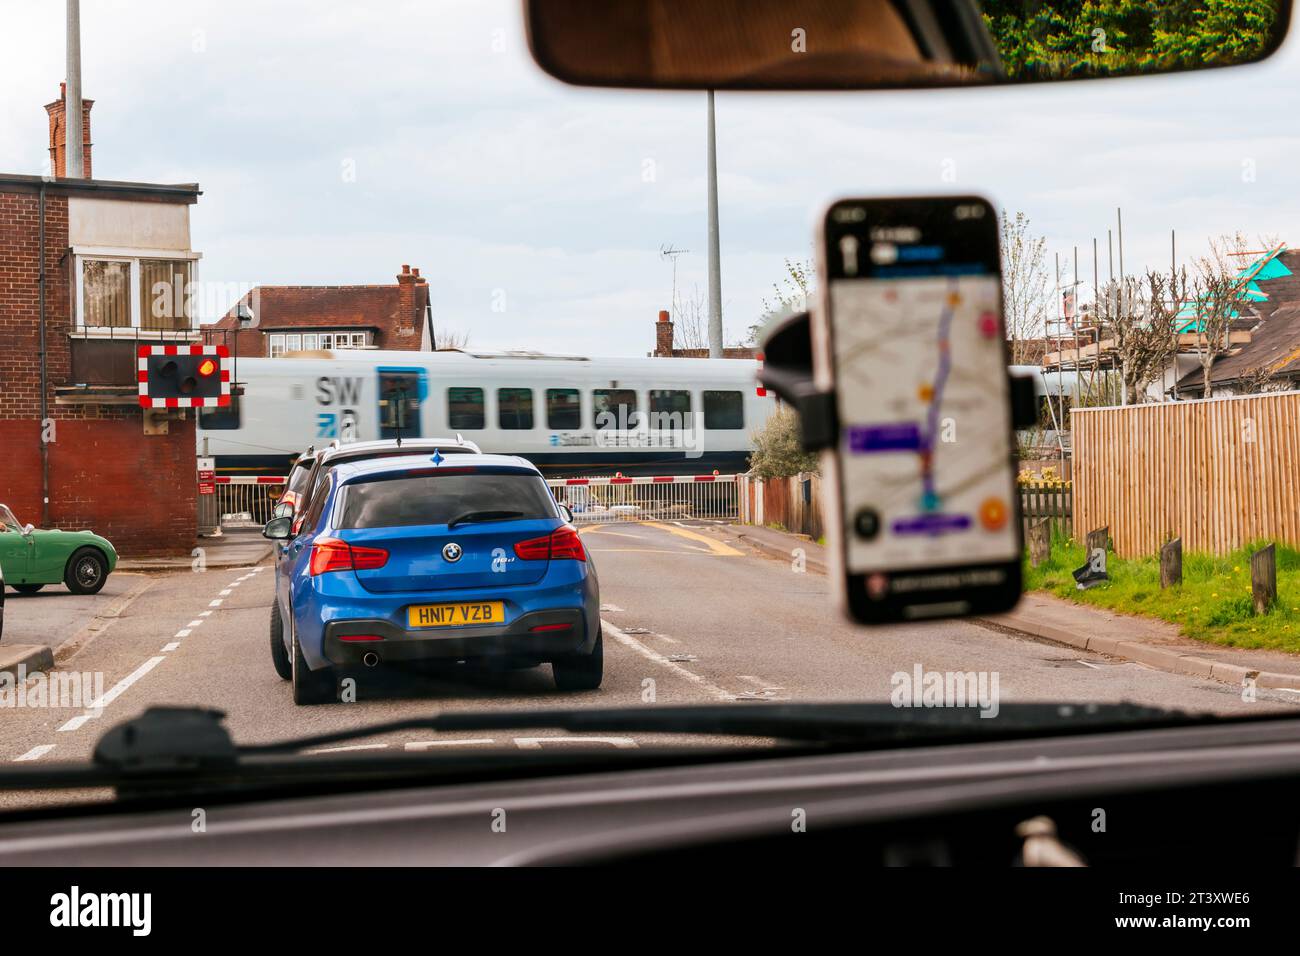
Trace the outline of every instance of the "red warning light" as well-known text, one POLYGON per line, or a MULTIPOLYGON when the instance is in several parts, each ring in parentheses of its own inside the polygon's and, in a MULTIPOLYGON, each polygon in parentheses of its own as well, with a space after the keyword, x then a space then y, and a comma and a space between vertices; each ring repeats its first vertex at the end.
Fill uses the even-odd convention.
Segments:
POLYGON ((217 365, 215 361, 209 358, 206 358, 199 363, 197 370, 199 375, 203 377, 208 377, 215 373, 217 369, 217 365))

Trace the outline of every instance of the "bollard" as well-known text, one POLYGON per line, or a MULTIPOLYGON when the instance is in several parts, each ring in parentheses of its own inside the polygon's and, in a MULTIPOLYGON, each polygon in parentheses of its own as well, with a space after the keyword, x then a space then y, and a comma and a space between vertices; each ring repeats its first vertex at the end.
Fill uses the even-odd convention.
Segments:
POLYGON ((1107 566, 1107 553, 1109 541, 1108 526, 1088 532, 1086 539, 1086 555, 1085 564, 1073 572, 1078 589, 1082 590, 1109 581, 1107 566))
POLYGON ((1041 519, 1032 523, 1029 528, 1029 550, 1031 567, 1036 568, 1048 560, 1050 553, 1051 523, 1049 519, 1041 519))
POLYGON ((1180 537, 1175 537, 1165 544, 1160 551, 1160 585, 1162 589, 1182 584, 1182 546, 1180 537))
POLYGON ((1252 594, 1255 614, 1266 614, 1276 602, 1277 596, 1275 548, 1272 543, 1251 555, 1251 563, 1252 594))

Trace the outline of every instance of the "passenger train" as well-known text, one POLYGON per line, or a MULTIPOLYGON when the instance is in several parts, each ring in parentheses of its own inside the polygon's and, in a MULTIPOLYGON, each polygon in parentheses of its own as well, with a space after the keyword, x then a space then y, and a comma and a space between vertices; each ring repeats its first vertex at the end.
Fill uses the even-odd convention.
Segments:
POLYGON ((520 454, 550 476, 641 475, 729 473, 746 470, 752 432, 767 421, 776 400, 757 385, 757 360, 666 358, 596 358, 517 352, 335 350, 239 360, 236 375, 244 390, 226 407, 200 409, 197 453, 215 457, 217 472, 224 475, 284 475, 291 460, 309 445, 401 437, 464 436, 488 453, 520 454))

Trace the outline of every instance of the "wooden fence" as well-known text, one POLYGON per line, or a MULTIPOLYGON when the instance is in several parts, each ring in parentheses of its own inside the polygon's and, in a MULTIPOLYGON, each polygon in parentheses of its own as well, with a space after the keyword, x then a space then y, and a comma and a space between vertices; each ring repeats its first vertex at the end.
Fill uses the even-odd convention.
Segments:
POLYGON ((825 534, 821 503, 822 484, 820 476, 813 474, 802 474, 789 478, 764 480, 748 476, 741 477, 741 513, 743 522, 758 525, 777 525, 792 533, 807 534, 816 541, 825 534))
MULTIPOLYGON (((823 487, 820 477, 811 473, 790 478, 762 480, 749 476, 740 477, 741 521, 751 524, 779 526, 790 532, 806 534, 817 540, 825 534, 821 494, 823 487)), ((1053 532, 1071 533, 1072 489, 1070 482, 1030 482, 1020 484, 1019 493, 1026 535, 1030 524, 1035 520, 1046 519, 1051 523, 1053 532)))
POLYGON ((1057 483, 1045 483, 1027 482, 1019 485, 1022 517, 1026 539, 1031 525, 1039 520, 1048 519, 1053 534, 1059 533, 1072 534, 1072 522, 1073 490, 1071 482, 1057 483))
POLYGON ((1154 554, 1170 536, 1182 536, 1184 550, 1223 554, 1257 540, 1300 545, 1300 391, 1120 407, 1072 409, 1074 468, 1074 536, 1080 539, 1089 529, 1108 526, 1117 553, 1128 557, 1154 554))

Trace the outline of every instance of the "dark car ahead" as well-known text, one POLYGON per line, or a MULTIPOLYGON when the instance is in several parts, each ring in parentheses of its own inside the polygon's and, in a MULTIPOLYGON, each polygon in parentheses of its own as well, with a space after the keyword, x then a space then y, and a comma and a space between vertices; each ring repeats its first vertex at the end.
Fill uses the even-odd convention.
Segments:
POLYGON ((485 661, 528 665, 551 664, 557 687, 567 690, 597 689, 602 681, 603 661, 597 578, 584 546, 536 468, 521 458, 489 455, 445 456, 433 453, 342 464, 332 469, 299 519, 279 518, 267 525, 266 535, 286 541, 271 620, 272 655, 279 676, 293 681, 295 702, 308 704, 335 698, 337 668, 407 661, 485 661))

